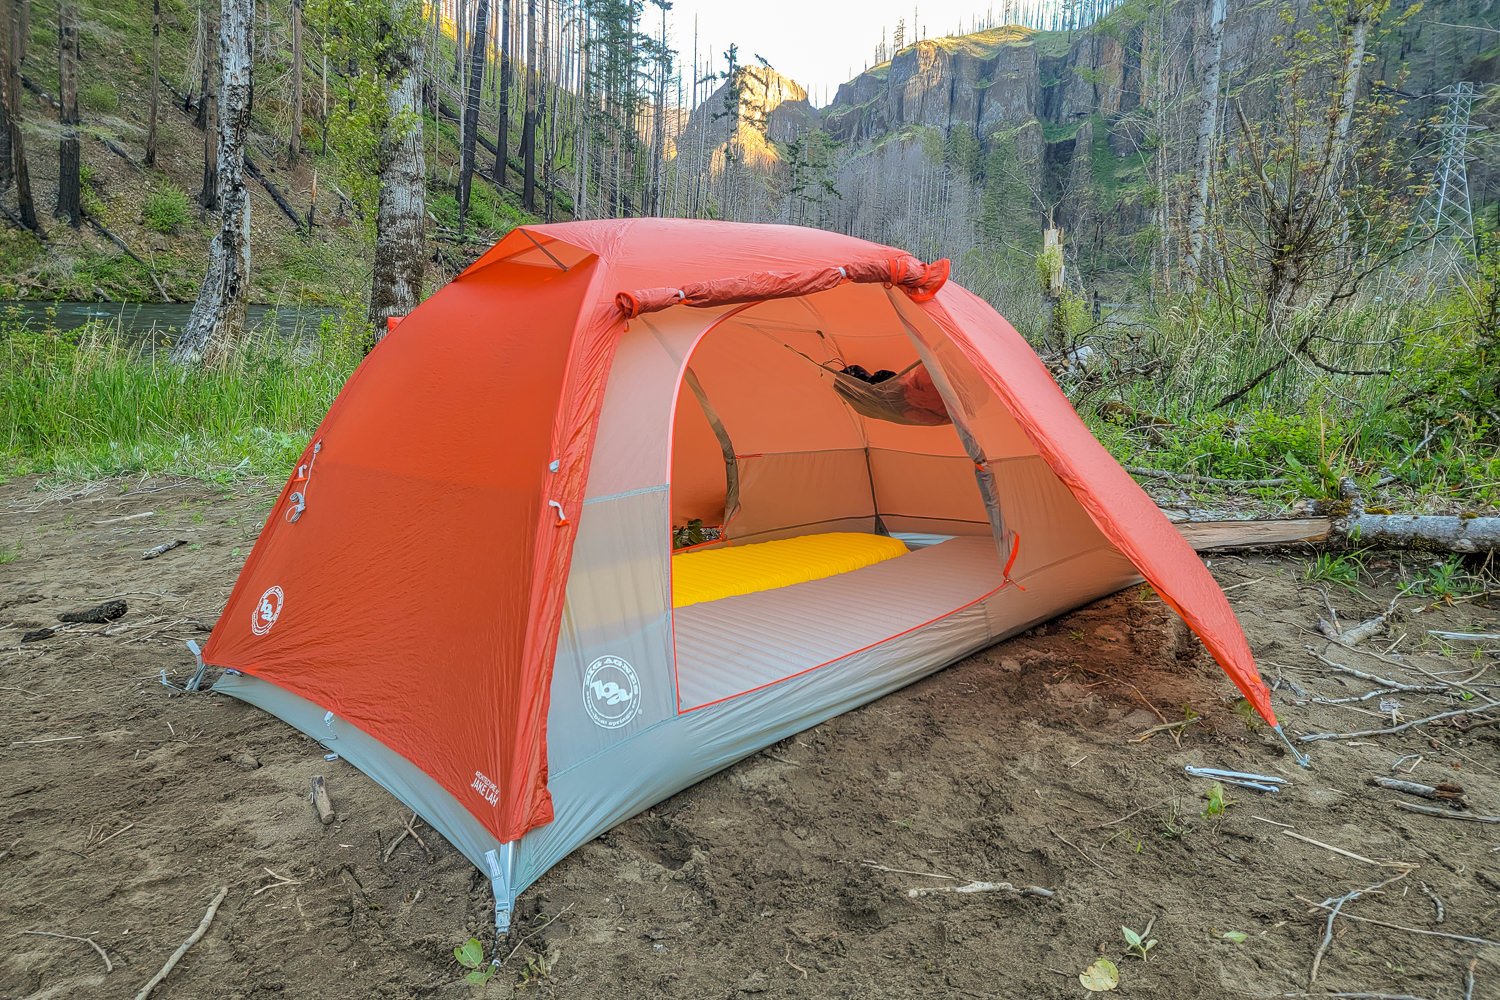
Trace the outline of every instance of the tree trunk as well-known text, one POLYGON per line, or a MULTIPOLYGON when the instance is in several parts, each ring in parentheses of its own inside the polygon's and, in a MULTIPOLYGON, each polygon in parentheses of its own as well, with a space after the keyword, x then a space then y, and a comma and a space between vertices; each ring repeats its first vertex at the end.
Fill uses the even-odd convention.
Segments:
MULTIPOLYGON (((200 203, 206 211, 215 211, 221 207, 218 177, 220 151, 215 149, 214 136, 223 130, 216 125, 216 116, 222 113, 219 100, 213 92, 214 62, 215 45, 211 44, 216 34, 222 49, 224 30, 222 26, 214 27, 211 22, 211 9, 205 0, 201 24, 203 44, 198 119, 203 132, 204 149, 202 186, 199 198, 200 203)), ((250 27, 247 20, 246 34, 248 47, 250 27)))
POLYGON ((291 0, 290 10, 292 55, 292 70, 291 123, 288 154, 289 162, 297 162, 301 153, 301 135, 303 120, 303 41, 302 0, 291 0))
POLYGON ((1201 258, 1204 248, 1210 178, 1218 136, 1219 102, 1223 32, 1227 0, 1210 0, 1209 21, 1197 62, 1202 77, 1196 143, 1196 177, 1188 224, 1189 249, 1187 263, 1189 271, 1202 278, 1201 258))
POLYGON ((473 178, 479 107, 484 71, 487 37, 486 33, 490 0, 478 0, 472 35, 466 96, 464 102, 458 197, 460 235, 465 231, 473 178))
POLYGON ((496 147, 498 151, 492 176, 495 183, 503 187, 506 180, 506 164, 508 153, 508 136, 512 67, 510 55, 511 35, 511 0, 500 0, 500 69, 497 136, 496 147))
POLYGON ((24 56, 23 19, 13 0, 0 0, 0 70, 4 70, 3 83, 3 96, 7 111, 12 180, 16 187, 18 216, 23 226, 35 232, 40 231, 36 216, 24 146, 20 63, 24 56))
POLYGON ((422 295, 425 258, 424 149, 420 110, 423 33, 416 31, 403 52, 404 64, 393 68, 399 75, 389 95, 391 119, 401 127, 400 133, 388 126, 383 137, 372 285, 369 304, 369 318, 374 328, 375 343, 385 336, 389 317, 406 314, 417 305, 422 295))
POLYGON ((221 226, 210 247, 209 266, 198 297, 180 340, 173 346, 172 359, 183 364, 225 356, 244 329, 250 270, 250 203, 244 180, 245 145, 250 118, 253 0, 222 0, 218 42, 220 70, 218 104, 217 155, 218 200, 221 206, 221 226))
POLYGON ((73 0, 60 0, 58 9, 59 41, 59 86, 60 94, 59 117, 61 132, 59 143, 59 176, 55 218, 65 218, 75 230, 82 223, 80 150, 77 127, 79 122, 77 91, 77 78, 79 50, 77 10, 73 0))
POLYGON ((154 167, 156 163, 158 136, 160 73, 160 47, 161 21, 160 0, 153 0, 152 21, 151 82, 149 94, 148 129, 145 148, 144 163, 149 167, 154 167))
POLYGON ((522 145, 524 164, 523 189, 523 205, 529 211, 535 212, 536 164, 537 87, 538 81, 536 71, 536 0, 527 0, 526 25, 526 46, 527 56, 524 67, 525 79, 525 116, 523 124, 522 145))
POLYGON ((1346 22, 1349 52, 1343 69, 1342 85, 1338 98, 1336 117, 1331 115, 1331 124, 1325 152, 1322 186, 1324 194, 1333 194, 1341 183, 1357 96, 1361 82, 1372 12, 1361 0, 1351 0, 1346 22))

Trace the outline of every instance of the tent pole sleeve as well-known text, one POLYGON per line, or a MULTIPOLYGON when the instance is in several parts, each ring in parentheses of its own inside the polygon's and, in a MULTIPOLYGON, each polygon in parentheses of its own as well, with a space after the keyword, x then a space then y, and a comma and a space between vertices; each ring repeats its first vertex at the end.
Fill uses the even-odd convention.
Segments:
POLYGON ((980 444, 967 427, 959 397, 924 339, 903 313, 892 288, 887 288, 886 292, 891 301, 893 309, 943 400, 965 451, 974 464, 976 482, 992 528, 992 534, 1008 579, 1013 548, 1011 536, 1006 526, 1000 504, 998 488, 993 471, 980 444))

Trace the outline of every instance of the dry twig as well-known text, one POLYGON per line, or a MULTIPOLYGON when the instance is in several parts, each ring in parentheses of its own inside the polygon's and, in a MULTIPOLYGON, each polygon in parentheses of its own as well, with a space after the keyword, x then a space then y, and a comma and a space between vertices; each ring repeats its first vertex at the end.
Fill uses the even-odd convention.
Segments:
POLYGON ((1386 885, 1404 878, 1409 874, 1408 870, 1376 884, 1350 892, 1342 896, 1325 900, 1323 904, 1334 903, 1328 914, 1324 935, 1315 953, 1312 963, 1309 980, 1309 988, 1316 982, 1322 959, 1333 940, 1335 921, 1344 906, 1364 894, 1378 891, 1386 885))
POLYGON ((1395 802, 1396 807, 1404 810, 1448 819, 1491 824, 1500 824, 1500 816, 1487 816, 1453 812, 1454 811, 1405 802, 1395 802))
POLYGON ((105 964, 107 973, 111 973, 113 969, 113 963, 103 948, 90 937, 81 937, 44 930, 27 930, 19 933, 26 935, 44 936, 85 943, 91 946, 101 958, 105 964))
POLYGON ((145 1000, 154 989, 163 982, 186 952, 203 937, 229 890, 227 886, 221 888, 210 904, 204 916, 195 930, 178 948, 169 958, 162 968, 145 985, 136 996, 134 1000, 145 1000))
POLYGON ((1377 867, 1415 869, 1417 865, 1403 862, 1385 861, 1376 861, 1350 851, 1318 841, 1289 829, 1284 829, 1281 834, 1348 858, 1377 867))

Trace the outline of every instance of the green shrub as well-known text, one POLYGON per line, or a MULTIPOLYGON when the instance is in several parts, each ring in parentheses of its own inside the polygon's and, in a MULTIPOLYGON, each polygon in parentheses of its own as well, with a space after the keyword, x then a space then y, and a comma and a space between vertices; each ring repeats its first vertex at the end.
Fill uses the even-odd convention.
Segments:
POLYGON ((99 81, 84 86, 79 92, 80 103, 86 108, 94 112, 112 113, 118 110, 119 104, 118 96, 114 87, 107 82, 99 81))
POLYGON ((143 222, 150 229, 161 234, 170 235, 178 233, 188 222, 190 217, 189 197, 182 191, 174 186, 168 186, 153 191, 147 195, 142 211, 143 222))

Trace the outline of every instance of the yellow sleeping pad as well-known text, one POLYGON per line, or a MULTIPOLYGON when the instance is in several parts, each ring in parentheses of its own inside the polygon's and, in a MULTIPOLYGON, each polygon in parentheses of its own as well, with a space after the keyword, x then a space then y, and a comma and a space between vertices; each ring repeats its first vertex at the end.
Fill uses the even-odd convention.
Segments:
POLYGON ((673 606, 678 608, 728 597, 764 591, 838 575, 906 554, 908 550, 903 542, 887 536, 847 532, 829 533, 674 554, 672 561, 673 606))

